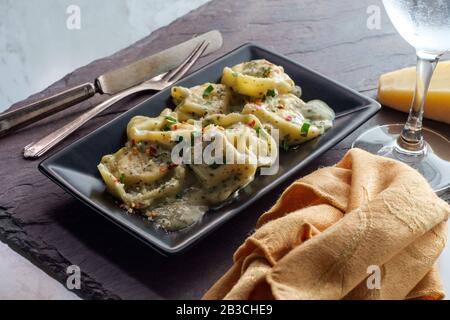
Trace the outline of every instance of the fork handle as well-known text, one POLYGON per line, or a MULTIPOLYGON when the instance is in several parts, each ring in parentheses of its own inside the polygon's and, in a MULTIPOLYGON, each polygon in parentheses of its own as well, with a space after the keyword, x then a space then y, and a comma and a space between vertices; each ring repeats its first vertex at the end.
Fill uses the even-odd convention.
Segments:
POLYGON ((89 83, 83 84, 50 97, 8 112, 0 114, 0 137, 14 130, 25 126, 33 122, 35 122, 81 102, 94 96, 96 92, 95 84, 89 83))
POLYGON ((77 118, 59 129, 46 136, 40 140, 25 147, 23 151, 24 158, 29 159, 37 159, 46 153, 91 119, 107 109, 112 105, 134 93, 150 90, 147 86, 138 86, 129 89, 108 99, 77 118))

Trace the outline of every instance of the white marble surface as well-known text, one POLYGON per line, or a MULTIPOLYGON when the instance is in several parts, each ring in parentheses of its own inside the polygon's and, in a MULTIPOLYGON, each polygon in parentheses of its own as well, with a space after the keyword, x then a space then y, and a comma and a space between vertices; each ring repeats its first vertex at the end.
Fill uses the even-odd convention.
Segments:
POLYGON ((156 29, 167 24, 209 0, 43 0, 36 1, 22 0, 0 0, 0 113, 13 103, 21 100, 36 92, 40 91, 69 72, 98 58, 109 55, 144 37, 156 29), (69 30, 66 23, 70 15, 66 11, 71 4, 80 7, 81 29, 69 30))
POLYGON ((75 294, 69 291, 62 285, 58 282, 50 277, 30 262, 16 253, 7 246, 0 242, 0 300, 13 300, 18 299, 29 300, 33 299, 52 300, 72 300, 79 299, 75 294))

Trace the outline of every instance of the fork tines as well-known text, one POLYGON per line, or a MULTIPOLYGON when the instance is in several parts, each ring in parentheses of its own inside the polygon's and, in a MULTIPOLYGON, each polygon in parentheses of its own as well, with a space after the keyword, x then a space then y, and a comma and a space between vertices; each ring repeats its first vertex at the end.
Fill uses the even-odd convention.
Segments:
POLYGON ((183 61, 183 63, 176 68, 165 75, 162 79, 162 81, 174 83, 184 76, 186 72, 190 69, 203 54, 209 45, 209 43, 205 40, 198 44, 191 54, 183 61))

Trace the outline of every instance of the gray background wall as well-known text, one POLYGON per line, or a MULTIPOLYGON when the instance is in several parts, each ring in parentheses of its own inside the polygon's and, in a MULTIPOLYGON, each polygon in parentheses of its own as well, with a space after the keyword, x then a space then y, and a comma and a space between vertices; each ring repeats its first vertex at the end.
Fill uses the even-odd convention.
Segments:
POLYGON ((13 103, 23 99, 31 94, 39 91, 71 71, 96 59, 113 53, 144 37, 156 29, 165 25, 210 0, 0 0, 0 113, 13 103), (77 5, 81 11, 81 29, 69 30, 66 22, 70 16, 67 12, 67 8, 72 5, 77 5))

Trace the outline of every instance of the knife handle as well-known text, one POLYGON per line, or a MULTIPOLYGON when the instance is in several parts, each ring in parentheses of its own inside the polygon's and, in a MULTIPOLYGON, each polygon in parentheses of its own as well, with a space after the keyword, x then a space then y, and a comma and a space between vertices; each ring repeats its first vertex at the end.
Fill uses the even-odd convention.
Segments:
POLYGON ((40 120, 48 116, 56 113, 90 98, 96 94, 96 87, 91 83, 85 83, 50 97, 19 108, 17 109, 0 114, 0 136, 5 135, 14 130, 25 126, 29 124, 40 120))

